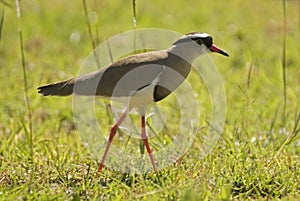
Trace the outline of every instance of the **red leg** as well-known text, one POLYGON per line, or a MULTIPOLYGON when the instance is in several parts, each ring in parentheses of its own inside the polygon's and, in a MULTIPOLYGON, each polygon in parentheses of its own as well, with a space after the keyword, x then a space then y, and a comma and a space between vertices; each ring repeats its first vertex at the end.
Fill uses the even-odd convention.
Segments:
POLYGON ((109 137, 106 147, 105 151, 100 164, 98 168, 98 172, 100 173, 104 165, 106 158, 107 155, 112 141, 114 136, 115 136, 116 133, 119 126, 125 118, 126 116, 127 110, 125 109, 119 120, 115 123, 113 127, 111 128, 109 137))
POLYGON ((156 172, 156 168, 153 155, 152 154, 148 141, 148 138, 146 134, 145 121, 145 116, 141 116, 141 136, 143 141, 151 161, 151 163, 155 172, 156 172))

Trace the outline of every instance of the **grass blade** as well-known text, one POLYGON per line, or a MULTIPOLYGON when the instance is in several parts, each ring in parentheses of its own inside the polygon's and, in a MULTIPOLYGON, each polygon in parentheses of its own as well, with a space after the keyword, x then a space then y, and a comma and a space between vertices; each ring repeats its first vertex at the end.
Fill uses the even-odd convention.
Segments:
POLYGON ((93 37, 91 25, 88 15, 87 7, 86 2, 86 0, 82 0, 84 11, 86 19, 86 22, 87 24, 89 37, 91 41, 93 49, 93 52, 97 66, 100 67, 100 63, 99 58, 97 54, 96 47, 96 42, 93 37))
POLYGON ((3 28, 4 20, 5 9, 3 7, 3 9, 0 22, 0 44, 1 42, 2 36, 2 32, 3 28))
POLYGON ((283 73, 282 75, 283 85, 283 89, 284 105, 283 104, 284 109, 283 120, 285 126, 286 115, 287 97, 286 90, 287 92, 286 79, 286 31, 287 27, 286 10, 286 0, 283 0, 283 38, 282 61, 282 69, 283 73))
POLYGON ((135 30, 136 28, 136 21, 137 23, 136 18, 136 0, 132 0, 133 12, 133 26, 135 30))
POLYGON ((22 31, 21 20, 21 15, 20 0, 16 0, 16 12, 19 23, 19 27, 18 29, 19 35, 19 39, 21 56, 21 60, 23 76, 23 82, 25 94, 25 99, 27 112, 29 124, 29 139, 30 151, 32 157, 33 155, 33 138, 32 119, 32 115, 30 101, 28 93, 28 84, 27 75, 25 58, 24 49, 23 35, 22 31))
POLYGON ((12 6, 9 2, 2 0, 0 0, 1 3, 6 6, 10 8, 12 8, 12 6))

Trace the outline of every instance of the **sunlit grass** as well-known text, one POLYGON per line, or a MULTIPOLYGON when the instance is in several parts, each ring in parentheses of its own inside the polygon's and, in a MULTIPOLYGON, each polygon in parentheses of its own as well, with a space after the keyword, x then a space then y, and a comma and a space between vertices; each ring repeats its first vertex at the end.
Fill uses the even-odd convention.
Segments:
MULTIPOLYGON (((230 199, 267 200, 273 199, 296 200, 300 198, 300 187, 299 156, 300 152, 299 125, 300 92, 299 55, 299 20, 294 16, 300 16, 298 1, 286 1, 286 109, 284 109, 283 98, 282 50, 284 29, 283 24, 283 9, 281 1, 241 1, 235 0, 230 2, 186 1, 176 1, 169 3, 162 1, 136 1, 136 9, 137 29, 150 27, 169 29, 183 33, 194 31, 207 32, 214 36, 215 43, 231 54, 229 58, 211 55, 223 79, 227 98, 227 113, 223 134, 210 154, 205 158, 199 159, 199 151, 203 141, 202 136, 207 130, 206 120, 209 122, 211 105, 205 86, 192 75, 189 78, 197 91, 201 105, 201 126, 192 145, 179 161, 159 171, 156 175, 152 173, 138 175, 132 174, 124 174, 105 168, 101 174, 97 174, 97 161, 84 147, 75 127, 72 112, 72 98, 42 97, 38 95, 36 89, 39 85, 76 76, 83 61, 92 49, 86 21, 87 16, 84 12, 83 2, 87 3, 87 13, 94 11, 97 15, 97 20, 89 26, 94 35, 93 43, 100 42, 112 36, 132 29, 133 1, 121 4, 117 1, 79 1, 70 3, 66 1, 21 1, 23 42, 28 86, 28 95, 32 112, 31 120, 28 117, 22 72, 18 23, 14 6, 6 7, 1 21, 0 62, 1 101, 0 114, 0 198, 9 200, 22 199, 44 199, 77 200, 82 199, 143 200, 226 200, 230 199), (30 138, 27 127, 31 121, 33 134, 30 138)), ((107 116, 105 105, 102 100, 97 111, 99 121, 107 116)), ((160 105, 166 114, 173 114, 173 105, 164 100, 160 105)), ((176 130, 176 120, 171 119, 167 126, 169 131, 176 130)), ((110 126, 108 117, 101 126, 108 132, 110 126)), ((121 146, 123 141, 118 133, 115 143, 121 146)), ((127 144, 139 147, 133 139, 127 144)), ((4 6, 9 1, 0 1, 0 5, 4 6)))

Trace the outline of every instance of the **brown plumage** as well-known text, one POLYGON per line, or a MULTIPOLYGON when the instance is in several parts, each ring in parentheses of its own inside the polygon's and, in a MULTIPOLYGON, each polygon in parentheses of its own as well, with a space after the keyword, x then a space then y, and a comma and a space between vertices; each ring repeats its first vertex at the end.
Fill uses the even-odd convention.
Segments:
POLYGON ((167 96, 180 85, 183 79, 175 79, 167 74, 163 74, 164 71, 168 73, 168 69, 176 71, 185 79, 189 73, 192 65, 190 64, 180 57, 165 50, 160 51, 154 51, 135 55, 125 58, 97 71, 81 76, 63 81, 42 86, 38 88, 38 93, 39 93, 45 96, 67 96, 72 94, 90 96, 115 97, 127 97, 131 95, 132 91, 136 91, 151 84, 154 79, 161 74, 161 76, 156 85, 154 92, 154 101, 159 101, 167 96), (120 80, 131 71, 133 73, 126 79, 120 80), (119 84, 122 84, 122 87, 115 87, 119 84))

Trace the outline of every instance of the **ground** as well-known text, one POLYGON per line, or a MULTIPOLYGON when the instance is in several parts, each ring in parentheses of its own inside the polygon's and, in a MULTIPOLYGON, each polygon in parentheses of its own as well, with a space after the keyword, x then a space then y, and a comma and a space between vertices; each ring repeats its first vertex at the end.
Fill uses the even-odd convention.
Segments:
MULTIPOLYGON (((78 200, 82 199, 101 200, 270 200, 300 200, 300 140, 299 136, 300 58, 300 3, 296 1, 282 1, 261 0, 247 1, 234 0, 230 1, 136 1, 136 28, 157 28, 170 30, 182 33, 197 31, 210 33, 214 38, 214 42, 230 54, 229 58, 216 55, 210 55, 221 76, 226 94, 226 116, 222 134, 210 153, 205 158, 199 158, 204 133, 208 130, 211 113, 211 103, 204 82, 195 82, 195 71, 189 78, 197 94, 197 101, 201 103, 199 110, 201 115, 200 126, 191 145, 178 161, 161 169, 157 173, 147 172, 142 174, 122 173, 106 167, 99 175, 97 169, 100 156, 94 157, 85 147, 75 126, 72 110, 72 98, 50 97, 41 97, 35 89, 42 84, 53 82, 76 76, 83 61, 93 49, 86 16, 84 10, 84 1, 21 1, 21 17, 17 18, 15 1, 0 1, 2 21, 0 25, 0 80, 1 84, 0 103, 0 199, 5 200, 55 200, 78 200), (23 72, 20 45, 20 29, 23 37, 23 51, 25 60, 23 72), (286 11, 286 23, 284 23, 284 11, 286 11), (26 89, 28 93, 28 102, 25 97, 26 89), (27 116, 30 105, 31 117, 27 116), (27 88, 24 82, 24 77, 27 81, 27 88)), ((117 34, 134 29, 132 1, 98 1, 86 1, 86 8, 90 20, 92 37, 96 45, 117 34)), ((99 101, 97 112, 99 121, 106 135, 112 123, 112 119, 106 108, 107 101, 99 101)), ((176 117, 170 119, 162 139, 168 144, 171 131, 177 129, 176 117)), ((138 142, 133 142, 119 133, 116 137, 116 145, 123 147, 126 142, 139 151, 138 142)), ((173 104, 167 100, 159 104, 167 115, 173 113, 173 104)), ((150 146, 158 146, 155 139, 150 140, 150 146)))

